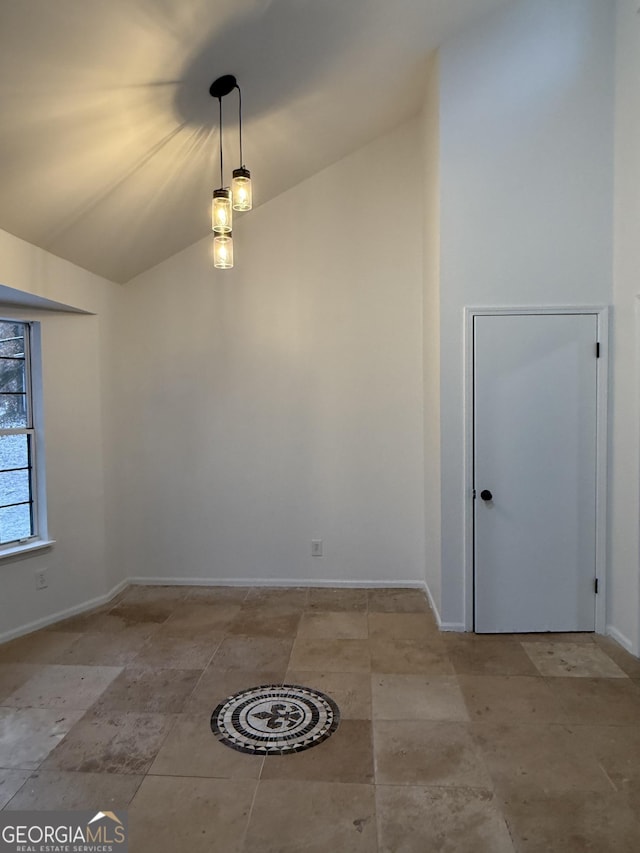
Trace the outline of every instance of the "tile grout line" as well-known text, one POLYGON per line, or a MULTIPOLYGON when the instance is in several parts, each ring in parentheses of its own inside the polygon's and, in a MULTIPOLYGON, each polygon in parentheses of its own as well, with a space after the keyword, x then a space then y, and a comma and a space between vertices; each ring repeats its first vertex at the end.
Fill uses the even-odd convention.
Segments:
POLYGON ((28 775, 24 782, 2 808, 0 811, 9 811, 8 807, 15 798, 29 782, 33 773, 38 771, 30 771, 22 770, 14 768, 17 772, 27 772, 28 775))
MULTIPOLYGON (((265 781, 262 777, 265 765, 266 757, 263 757, 258 776, 256 781, 250 806, 248 810, 246 824, 240 840, 243 849, 245 849, 248 836, 248 832, 254 813, 260 782, 265 781)), ((481 752, 481 760, 487 771, 488 778, 491 782, 493 797, 496 804, 499 808, 508 831, 513 843, 515 843, 509 822, 502 811, 502 802, 498 797, 496 793, 493 778, 487 767, 483 751, 473 742, 476 752, 481 752)), ((42 764, 46 761, 46 756, 35 769, 15 768, 7 768, 10 770, 27 773, 27 778, 3 808, 6 808, 25 787, 33 775, 38 772, 42 764)), ((176 778, 175 774, 162 774, 152 773, 151 769, 156 758, 153 758, 146 771, 141 774, 135 774, 140 776, 136 789, 128 803, 131 803, 137 794, 141 785, 147 777, 163 777, 176 778)), ((374 766, 374 776, 373 787, 374 799, 376 796, 378 787, 384 787, 382 784, 377 782, 377 771, 375 759, 375 722, 372 708, 371 729, 371 743, 373 752, 374 766)), ((201 670, 200 675, 194 686, 189 694, 184 700, 183 707, 196 690, 201 683, 205 672, 212 662, 218 649, 223 641, 221 638, 217 643, 216 648, 208 662, 201 670)), ((293 635, 293 639, 289 653, 288 662, 285 671, 285 677, 287 672, 291 665, 291 660, 294 646, 299 634, 299 630, 303 614, 308 611, 303 610, 298 625, 298 631, 293 635)), ((160 751, 173 730, 179 715, 177 714, 171 714, 173 720, 162 741, 156 752, 156 756, 160 751)), ((380 824, 381 818, 376 807, 375 813, 376 815, 375 819, 376 833, 378 840, 378 845, 381 843, 380 838, 380 824)), ((598 765, 607 778, 615 793, 619 793, 611 778, 604 768, 601 762, 597 761, 598 765)), ((369 598, 367 594, 366 609, 364 612, 367 616, 367 621, 369 640, 371 640, 369 628, 369 598)), ((223 781, 224 777, 181 776, 177 778, 202 779, 217 778, 223 781)), ((538 671, 544 682, 555 680, 556 676, 544 676, 538 671)), ((460 691, 460 675, 454 670, 453 674, 460 691)), ((441 787, 445 790, 454 790, 455 786, 427 786, 430 787, 441 787)), ((384 674, 374 673, 370 670, 369 674, 370 682, 372 678, 384 674)), ((556 725, 573 726, 579 724, 572 724, 561 721, 556 725)), ((614 678, 610 676, 608 680, 622 681, 622 678, 614 678)), ((629 673, 624 673, 628 680, 631 680, 629 673)), ((573 677, 575 681, 579 682, 581 677, 573 677)), ((399 784, 396 787, 406 788, 407 786, 399 784)), ((87 713, 91 710, 90 709, 80 709, 87 713)), ((10 708, 12 710, 16 710, 11 706, 1 706, 10 708)), ((225 632, 222 636, 227 638, 228 634, 225 632)), ((80 637, 84 636, 89 632, 84 632, 80 637)), ((243 600, 247 598, 248 592, 244 596, 243 600)), ((449 653, 447 651, 447 659, 450 659, 449 653)), ((339 781, 332 784, 341 785, 339 781)), ((59 743, 67 736, 67 732, 59 743)), ((41 772, 57 772, 54 770, 41 772)), ((617 728, 618 726, 611 725, 612 728, 617 728)), ((72 771, 79 774, 82 771, 72 771)), ((165 621, 171 618, 169 615, 165 621)), ((47 664, 39 664, 43 667, 47 664)), ((125 775, 123 774, 112 774, 115 775, 125 775)), ((586 723, 582 725, 590 725, 586 723)), ((465 706, 467 707, 465 699, 465 706)))

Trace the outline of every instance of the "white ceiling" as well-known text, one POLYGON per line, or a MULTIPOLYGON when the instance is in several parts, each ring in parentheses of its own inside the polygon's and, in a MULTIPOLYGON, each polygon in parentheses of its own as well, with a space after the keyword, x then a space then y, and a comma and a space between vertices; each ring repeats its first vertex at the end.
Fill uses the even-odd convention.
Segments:
MULTIPOLYGON (((347 154, 414 114, 420 107, 427 58, 434 48, 476 17, 509 0, 0 0, 0 227, 113 281, 124 282, 209 233, 211 190, 220 184, 217 147, 218 103, 207 90, 219 74, 235 73, 243 93, 244 159, 253 176, 255 202, 262 203, 347 154)), ((225 98, 225 176, 238 165, 235 93, 225 98)))

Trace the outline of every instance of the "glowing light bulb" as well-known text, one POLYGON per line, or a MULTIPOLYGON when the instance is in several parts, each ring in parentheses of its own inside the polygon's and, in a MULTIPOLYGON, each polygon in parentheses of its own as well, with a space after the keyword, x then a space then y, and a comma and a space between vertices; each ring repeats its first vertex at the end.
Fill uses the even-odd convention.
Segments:
POLYGON ((214 190, 212 205, 212 230, 218 234, 230 233, 232 229, 232 200, 231 191, 227 188, 214 190))
POLYGON ((251 179, 249 170, 244 167, 241 167, 233 171, 232 185, 233 209, 239 211, 244 211, 251 210, 252 206, 252 194, 251 179))
POLYGON ((214 264, 215 268, 224 269, 228 269, 233 267, 233 242, 231 232, 220 235, 215 235, 214 240, 214 264))

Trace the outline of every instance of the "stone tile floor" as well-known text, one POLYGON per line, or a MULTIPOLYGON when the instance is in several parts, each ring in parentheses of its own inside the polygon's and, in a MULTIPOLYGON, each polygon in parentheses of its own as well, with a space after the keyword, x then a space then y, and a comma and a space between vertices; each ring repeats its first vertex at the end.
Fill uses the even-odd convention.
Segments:
POLYGON ((132 853, 205 853, 544 853, 636 853, 640 848, 640 662, 608 639, 587 634, 486 636, 439 634, 422 592, 408 590, 278 589, 131 587, 110 605, 0 646, 0 809, 129 809, 132 853), (300 754, 265 758, 238 753, 219 743, 210 732, 210 712, 227 695, 245 688, 284 681, 314 687, 333 696, 342 711, 340 728, 329 740, 300 754))

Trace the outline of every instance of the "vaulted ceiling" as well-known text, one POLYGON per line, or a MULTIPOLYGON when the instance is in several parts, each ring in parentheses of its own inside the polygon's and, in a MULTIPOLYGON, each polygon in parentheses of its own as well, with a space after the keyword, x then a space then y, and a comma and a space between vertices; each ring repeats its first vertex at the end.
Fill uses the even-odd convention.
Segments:
MULTIPOLYGON (((413 115, 420 108, 427 60, 434 48, 482 14, 509 0, 0 0, 0 228, 114 281, 124 282, 209 233, 211 190, 219 185, 218 140, 218 103, 208 93, 212 80, 225 73, 235 74, 242 88, 244 158, 254 177, 255 202, 263 203, 413 115)), ((236 94, 224 99, 226 172, 237 165, 236 94)))

